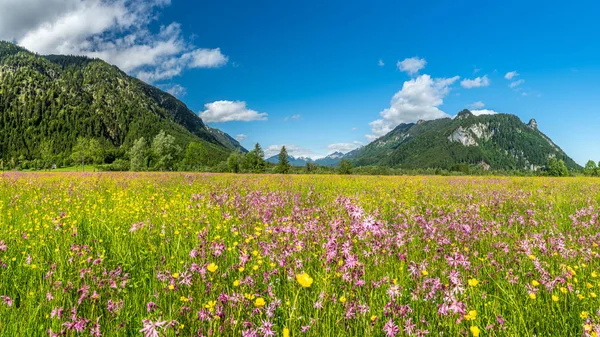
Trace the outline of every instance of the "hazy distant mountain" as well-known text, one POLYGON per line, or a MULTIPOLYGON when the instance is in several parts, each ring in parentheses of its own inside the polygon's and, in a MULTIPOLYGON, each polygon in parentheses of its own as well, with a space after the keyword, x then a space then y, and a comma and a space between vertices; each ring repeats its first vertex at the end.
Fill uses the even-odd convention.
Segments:
MULTIPOLYGON (((344 154, 340 152, 335 152, 330 154, 325 157, 313 160, 313 159, 306 157, 298 157, 288 156, 288 160, 292 166, 304 166, 308 163, 313 163, 320 166, 333 167, 337 166, 343 157, 344 159, 344 154)), ((275 164, 279 163, 278 154, 266 159, 267 162, 275 164)))
POLYGON ((315 163, 321 166, 323 166, 334 167, 338 165, 340 161, 344 158, 344 154, 340 152, 335 152, 333 153, 326 156, 326 157, 315 160, 315 163))
POLYGON ((500 114, 475 116, 468 110, 463 110, 454 119, 448 118, 398 125, 394 130, 363 147, 346 154, 344 158, 350 159, 354 166, 378 165, 391 167, 414 168, 450 168, 458 164, 468 163, 494 169, 517 169, 536 170, 545 166, 552 155, 563 160, 569 169, 581 168, 553 142, 538 129, 537 122, 533 119, 527 124, 522 123, 518 117, 510 114, 500 114))

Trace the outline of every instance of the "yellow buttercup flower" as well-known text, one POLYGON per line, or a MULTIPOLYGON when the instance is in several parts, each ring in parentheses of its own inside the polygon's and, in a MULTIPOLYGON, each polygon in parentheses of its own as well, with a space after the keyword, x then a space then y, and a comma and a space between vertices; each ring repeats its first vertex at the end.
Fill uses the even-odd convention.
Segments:
POLYGON ((464 317, 464 319, 468 321, 471 320, 475 320, 477 315, 477 311, 475 310, 470 310, 464 317))
POLYGON ((479 283, 480 282, 476 279, 474 278, 470 279, 468 281, 469 286, 474 287, 476 287, 479 283))
POLYGON ((371 321, 375 321, 377 318, 377 316, 376 315, 372 315, 370 319, 371 321))
POLYGON ((213 312, 216 305, 216 301, 210 301, 204 306, 208 311, 209 309, 209 312, 213 312))
POLYGON ((175 279, 179 278, 179 273, 174 273, 173 272, 172 277, 175 279))
POLYGON ((215 263, 211 263, 207 266, 207 270, 212 273, 214 273, 218 268, 218 267, 215 263))
POLYGON ((290 332, 288 328, 284 328, 283 331, 283 337, 288 337, 290 336, 290 332))
POLYGON ((265 300, 261 297, 257 298, 256 299, 254 302, 255 307, 262 307, 266 304, 265 300))
POLYGON ((479 336, 481 331, 480 330, 477 326, 471 326, 470 329, 471 332, 474 337, 478 337, 479 336))
POLYGON ((528 297, 533 300, 537 299, 536 298, 536 294, 534 293, 529 293, 528 297))
POLYGON ((421 273, 423 276, 427 276, 428 275, 428 271, 426 270, 422 270, 421 273))
POLYGON ((313 280, 307 273, 303 273, 301 274, 297 274, 296 277, 297 281, 303 288, 307 288, 311 286, 313 282, 313 280))
POLYGON ((234 288, 235 287, 238 287, 240 283, 240 281, 239 280, 235 280, 233 283, 234 288))
POLYGON ((580 317, 581 319, 585 319, 588 318, 589 314, 589 312, 585 311, 584 311, 580 313, 580 317))
POLYGON ((534 280, 531 282, 532 286, 536 287, 540 285, 540 283, 536 280, 534 280))
POLYGON ((556 295, 552 295, 552 299, 554 302, 558 302, 559 301, 559 297, 556 295))
POLYGON ((341 303, 345 303, 347 300, 345 296, 341 296, 339 299, 339 300, 341 303))

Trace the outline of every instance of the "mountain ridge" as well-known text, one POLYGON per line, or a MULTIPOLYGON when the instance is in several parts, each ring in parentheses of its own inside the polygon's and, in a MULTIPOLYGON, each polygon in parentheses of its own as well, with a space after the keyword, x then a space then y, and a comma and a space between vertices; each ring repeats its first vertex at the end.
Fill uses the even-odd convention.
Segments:
POLYGON ((178 144, 183 147, 191 142, 199 142, 222 160, 233 150, 247 151, 230 136, 219 130, 208 127, 201 118, 175 97, 125 73, 118 68, 101 60, 78 56, 53 55, 41 56, 9 42, 0 42, 0 112, 2 116, 0 123, 0 157, 6 160, 18 158, 34 159, 41 156, 41 144, 48 144, 53 155, 66 160, 77 137, 88 137, 100 139, 106 146, 114 147, 116 151, 130 147, 135 139, 144 137, 149 140, 162 130, 174 136, 178 144))
POLYGON ((487 168, 506 170, 538 170, 544 167, 550 157, 554 156, 564 161, 568 168, 573 169, 582 168, 568 156, 547 136, 539 130, 537 123, 534 118, 526 125, 517 116, 508 114, 475 115, 466 109, 458 113, 455 118, 444 118, 413 123, 401 123, 388 133, 365 146, 346 154, 345 158, 351 160, 355 166, 370 166, 374 165, 403 168, 440 168, 449 169, 459 164, 481 165, 487 168))

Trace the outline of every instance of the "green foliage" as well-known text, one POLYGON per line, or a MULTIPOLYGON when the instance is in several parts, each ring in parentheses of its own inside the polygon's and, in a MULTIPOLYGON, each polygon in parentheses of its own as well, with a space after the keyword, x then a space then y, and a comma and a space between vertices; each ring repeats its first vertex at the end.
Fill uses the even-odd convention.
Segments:
POLYGON ((154 139, 151 148, 152 153, 152 157, 154 160, 154 169, 161 171, 170 171, 174 169, 174 166, 181 149, 175 142, 175 137, 168 135, 163 131, 161 130, 158 135, 154 139))
POLYGON ((193 170, 191 171, 199 170, 203 167, 209 165, 210 161, 210 154, 205 146, 198 142, 190 142, 186 148, 185 155, 183 161, 183 165, 186 170, 193 170))
POLYGON ((243 155, 237 151, 233 151, 229 156, 227 160, 227 165, 229 172, 234 173, 239 173, 241 170, 244 159, 243 155))
POLYGON ((290 168, 291 166, 289 162, 287 150, 286 150, 285 146, 282 146, 281 150, 278 156, 279 162, 276 168, 277 173, 286 174, 290 172, 290 168))
POLYGON ((586 164, 583 171, 584 175, 589 176, 598 176, 600 172, 599 168, 593 160, 589 160, 586 164))
POLYGON ((550 157, 548 161, 547 168, 547 172, 549 176, 562 177, 567 176, 569 175, 569 171, 565 164, 565 163, 562 159, 560 160, 554 157, 550 157))
POLYGON ((83 137, 79 137, 75 145, 72 150, 71 155, 72 160, 76 163, 80 161, 83 170, 86 161, 90 161, 95 164, 99 164, 103 162, 104 156, 103 157, 104 151, 100 143, 97 139, 91 139, 83 137))
POLYGON ((135 141, 133 145, 129 151, 130 163, 130 171, 143 171, 147 169, 150 155, 150 150, 146 141, 144 137, 141 137, 135 141))
POLYGON ((339 174, 347 175, 352 173, 352 163, 347 159, 342 159, 339 164, 339 168, 338 170, 339 174))
POLYGON ((250 172, 259 173, 264 172, 266 167, 266 163, 264 159, 264 152, 262 148, 259 143, 256 143, 254 149, 245 155, 245 158, 243 164, 243 168, 246 172, 250 172))

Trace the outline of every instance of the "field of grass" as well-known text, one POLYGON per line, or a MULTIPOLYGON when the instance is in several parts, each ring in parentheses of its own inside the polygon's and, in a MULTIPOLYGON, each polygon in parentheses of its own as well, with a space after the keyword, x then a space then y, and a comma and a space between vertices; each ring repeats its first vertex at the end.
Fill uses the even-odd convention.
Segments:
POLYGON ((6 173, 0 176, 0 336, 11 336, 325 336, 597 336, 600 331, 600 293, 599 224, 600 180, 591 179, 428 177, 380 177, 172 174, 148 173, 6 173))

